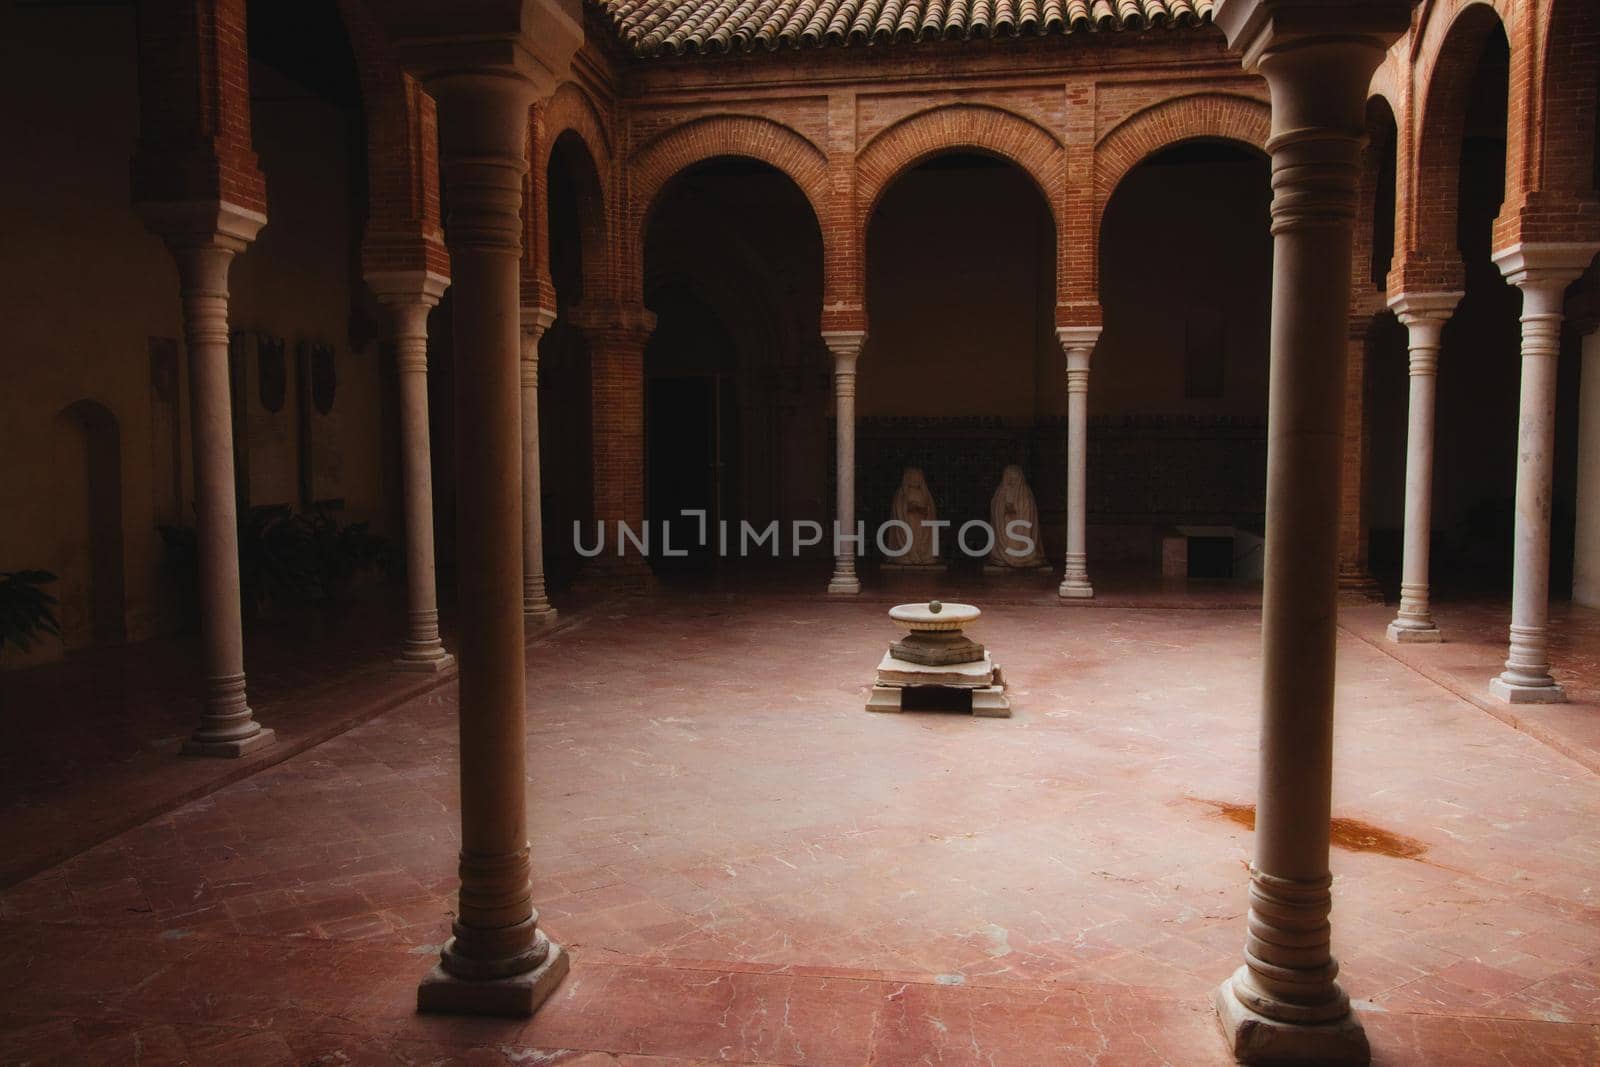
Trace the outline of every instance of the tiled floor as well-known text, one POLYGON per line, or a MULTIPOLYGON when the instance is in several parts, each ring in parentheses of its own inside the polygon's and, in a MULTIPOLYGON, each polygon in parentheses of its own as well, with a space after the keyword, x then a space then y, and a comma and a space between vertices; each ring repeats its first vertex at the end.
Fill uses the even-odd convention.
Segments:
MULTIPOLYGON (((528 652, 529 802, 537 900, 546 929, 573 952, 573 972, 540 1014, 526 1023, 415 1016, 411 998, 447 929, 456 831, 453 683, 445 685, 290 759, 148 822, 0 894, 0 1062, 273 1064, 342 1063, 1226 1064, 1207 999, 1239 959, 1256 740, 1258 633, 1255 611, 1059 606, 1030 595, 996 597, 978 632, 1007 671, 1016 712, 1008 721, 935 713, 871 716, 860 709, 876 658, 895 632, 879 603, 755 594, 642 599, 602 608, 528 652)), ((1361 824, 1335 856, 1335 943, 1381 1064, 1593 1064, 1600 1061, 1600 776, 1351 633, 1342 638, 1335 814, 1361 824), (1369 848, 1382 831, 1423 847, 1410 859, 1369 848)))

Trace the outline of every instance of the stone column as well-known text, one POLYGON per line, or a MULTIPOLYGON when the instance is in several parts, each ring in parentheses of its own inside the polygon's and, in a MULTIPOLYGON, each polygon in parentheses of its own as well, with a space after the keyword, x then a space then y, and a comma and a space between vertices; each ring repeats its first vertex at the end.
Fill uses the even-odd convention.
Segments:
POLYGON ((438 624, 427 368, 427 317, 450 282, 441 275, 420 271, 370 272, 365 280, 391 316, 397 363, 404 498, 407 586, 407 636, 395 666, 405 670, 436 672, 454 665, 456 659, 443 648, 438 624))
POLYGON ((1308 0, 1225 0, 1216 17, 1231 45, 1244 51, 1245 65, 1266 77, 1271 95, 1274 262, 1272 293, 1263 633, 1263 700, 1255 845, 1243 966, 1216 991, 1215 1004, 1233 1054, 1245 1063, 1366 1064, 1370 1056, 1365 1034, 1339 984, 1330 946, 1331 877, 1329 863, 1338 555, 1346 347, 1356 193, 1368 84, 1388 45, 1408 27, 1410 5, 1402 0, 1355 0, 1335 5, 1308 0))
POLYGON ((461 885, 453 933, 418 992, 419 1010, 511 1015, 528 1015, 549 995, 568 969, 567 956, 539 930, 531 899, 526 794, 522 564, 521 444, 519 270, 525 139, 534 86, 520 77, 499 73, 458 73, 455 65, 426 83, 438 103, 442 170, 450 193, 446 235, 453 273, 456 376, 456 447, 460 692, 461 885))
POLYGON ((1068 471, 1066 547, 1064 575, 1058 595, 1064 600, 1093 598, 1093 588, 1088 579, 1086 559, 1086 534, 1087 414, 1090 361, 1101 327, 1059 327, 1056 332, 1066 355, 1068 404, 1067 460, 1068 471))
POLYGON ((1490 682, 1491 693, 1509 703, 1551 703, 1565 701, 1565 693, 1551 676, 1548 648, 1548 602, 1550 530, 1556 382, 1564 297, 1567 286, 1581 275, 1600 246, 1584 243, 1522 243, 1498 252, 1493 258, 1509 281, 1522 290, 1522 368, 1517 455, 1513 584, 1509 652, 1504 671, 1490 682))
POLYGON ((178 266, 189 368, 201 634, 205 689, 199 725, 182 749, 186 755, 238 757, 271 743, 275 734, 255 721, 247 700, 242 628, 237 507, 229 365, 228 272, 233 256, 244 250, 266 222, 264 215, 223 202, 166 203, 140 205, 149 226, 164 238, 178 266))
POLYGON ((1396 619, 1387 627, 1387 639, 1396 643, 1438 643, 1442 637, 1431 615, 1429 592, 1432 491, 1437 370, 1442 329, 1462 295, 1459 291, 1442 293, 1396 294, 1389 303, 1408 330, 1409 372, 1410 380, 1406 461, 1403 558, 1400 603, 1396 619))
POLYGON ((1590 304, 1584 323, 1576 324, 1583 336, 1580 380, 1579 423, 1573 593, 1574 603, 1590 607, 1600 607, 1600 306, 1599 277, 1589 293, 1590 304))
MULTIPOLYGON (((1370 572, 1368 553, 1369 529, 1364 498, 1369 463, 1366 412, 1366 371, 1368 339, 1373 317, 1371 313, 1353 311, 1347 321, 1346 411, 1341 495, 1342 499, 1340 563, 1338 582, 1341 603, 1383 603, 1382 591, 1370 572)), ((1362 217, 1358 211, 1358 235, 1362 217)), ((1359 195, 1367 196, 1365 188, 1359 195)))
POLYGON ((552 624, 558 613, 548 600, 544 575, 538 408, 539 347, 542 336, 557 317, 553 311, 540 307, 524 307, 521 312, 522 344, 521 375, 523 575, 523 612, 526 623, 536 627, 552 624))
POLYGON ((644 355, 655 324, 655 315, 640 304, 600 304, 575 307, 569 320, 584 334, 590 354, 593 494, 594 517, 604 528, 604 551, 585 562, 582 582, 611 588, 638 589, 650 586, 655 579, 646 559, 619 535, 619 524, 626 524, 637 536, 643 533, 645 521, 644 405, 645 401, 644 355))
MULTIPOLYGON (((836 456, 836 534, 852 538, 856 531, 855 506, 855 423, 856 364, 866 337, 865 331, 856 330, 823 331, 822 338, 834 357, 836 456)), ((856 570, 856 553, 859 546, 854 540, 836 543, 835 568, 826 591, 831 595, 858 595, 861 589, 856 570)))

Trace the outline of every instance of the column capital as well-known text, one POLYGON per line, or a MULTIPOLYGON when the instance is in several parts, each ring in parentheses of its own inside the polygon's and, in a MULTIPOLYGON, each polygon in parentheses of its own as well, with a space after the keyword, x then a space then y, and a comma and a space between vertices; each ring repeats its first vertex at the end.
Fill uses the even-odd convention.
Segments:
POLYGON ((1554 288, 1562 291, 1583 274, 1600 250, 1600 242, 1520 242, 1495 252, 1492 259, 1509 283, 1525 290, 1554 288))
POLYGON ((541 340, 548 329, 556 320, 557 314, 554 310, 540 306, 523 306, 520 311, 522 345, 521 350, 521 383, 524 388, 536 388, 538 381, 538 370, 541 340))
POLYGON ((435 0, 391 0, 374 8, 402 65, 421 80, 437 98, 437 84, 463 73, 473 77, 485 74, 526 82, 539 98, 548 97, 570 70, 571 59, 585 39, 575 5, 561 0, 479 0, 469 16, 435 0))
POLYGON ((521 329, 525 337, 529 334, 541 335, 551 327, 558 317, 556 311, 547 307, 535 305, 525 305, 520 308, 520 317, 521 329))
POLYGON ((1388 305, 1402 323, 1408 326, 1415 322, 1436 322, 1441 325, 1449 319, 1464 294, 1460 291, 1442 292, 1395 293, 1388 301, 1388 305))
POLYGON ((197 200, 193 201, 143 201, 135 206, 148 228, 159 236, 174 250, 186 248, 217 248, 233 253, 242 252, 255 238, 267 221, 265 214, 227 201, 197 200))
POLYGON ((1322 0, 1221 0, 1213 20, 1226 36, 1230 47, 1242 53, 1245 67, 1254 69, 1272 54, 1304 46, 1365 41, 1380 52, 1373 62, 1374 70, 1383 50, 1409 28, 1414 0, 1342 0, 1337 4, 1322 0))
POLYGON ((1082 352, 1086 364, 1102 332, 1102 326, 1057 326, 1056 331, 1058 341, 1070 360, 1075 352, 1082 352))
POLYGON ((836 366, 843 362, 849 362, 852 368, 862 349, 867 336, 866 330, 854 329, 850 330, 827 330, 820 333, 824 343, 835 358, 836 366))
POLYGON ((451 282, 448 277, 426 270, 401 270, 397 271, 369 271, 364 276, 364 280, 380 304, 388 305, 415 303, 430 308, 436 306, 451 282))

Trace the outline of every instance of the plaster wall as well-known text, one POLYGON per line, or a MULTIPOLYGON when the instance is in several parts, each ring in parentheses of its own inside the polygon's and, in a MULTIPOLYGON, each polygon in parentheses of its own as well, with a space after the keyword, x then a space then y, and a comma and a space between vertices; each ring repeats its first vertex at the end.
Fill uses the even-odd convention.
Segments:
MULTIPOLYGON (((24 656, 8 648, 0 666, 11 667, 58 656, 92 641, 88 447, 81 422, 63 410, 88 399, 115 418, 120 468, 124 584, 123 631, 133 640, 172 630, 178 618, 157 524, 193 522, 186 374, 176 267, 160 241, 148 231, 131 206, 128 174, 139 127, 133 8, 92 8, 12 7, 5 37, 28 42, 0 63, 0 91, 21 105, 2 109, 0 133, 12 150, 0 155, 0 203, 6 240, 0 243, 0 286, 7 298, 7 388, 0 392, 0 417, 9 445, 0 455, 0 570, 38 568, 54 571, 65 637, 24 656), (152 365, 162 359, 177 372, 165 390, 152 365)), ((362 293, 353 287, 354 222, 348 114, 258 67, 253 72, 253 130, 269 193, 268 226, 231 269, 231 326, 285 337, 292 355, 297 338, 323 340, 337 351, 337 447, 346 519, 384 519, 378 361, 362 293)), ((251 502, 297 502, 298 436, 293 430, 276 441, 251 502)))

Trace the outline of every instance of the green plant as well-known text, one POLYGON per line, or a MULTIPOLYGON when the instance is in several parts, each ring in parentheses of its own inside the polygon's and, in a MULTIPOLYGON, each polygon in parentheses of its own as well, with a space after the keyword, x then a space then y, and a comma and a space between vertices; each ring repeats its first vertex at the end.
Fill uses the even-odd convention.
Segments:
MULTIPOLYGON (((358 574, 373 570, 388 572, 391 552, 388 540, 371 532, 366 522, 341 526, 333 515, 321 508, 298 514, 286 505, 256 506, 240 517, 239 538, 241 600, 246 611, 257 616, 274 605, 341 602, 358 574)), ((161 527, 169 564, 185 590, 197 584, 198 554, 196 534, 191 528, 161 527)))
POLYGON ((27 652, 42 634, 60 636, 60 626, 54 610, 58 600, 41 587, 57 580, 56 574, 41 570, 23 570, 12 572, 0 572, 0 650, 9 644, 27 652))

